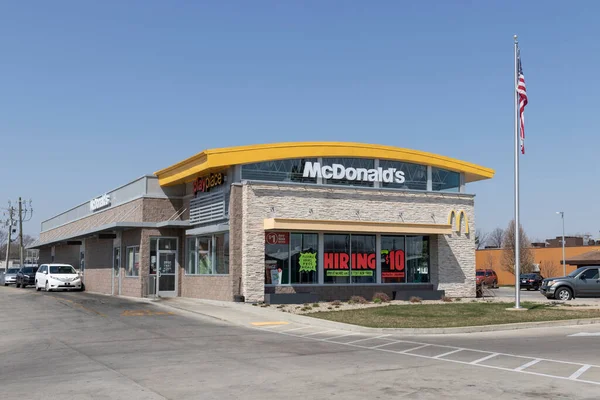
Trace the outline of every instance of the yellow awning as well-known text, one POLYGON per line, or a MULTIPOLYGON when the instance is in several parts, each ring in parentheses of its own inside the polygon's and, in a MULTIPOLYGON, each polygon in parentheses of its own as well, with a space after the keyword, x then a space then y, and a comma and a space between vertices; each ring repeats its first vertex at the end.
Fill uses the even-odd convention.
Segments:
POLYGON ((264 229, 267 231, 275 230, 288 231, 307 231, 330 232, 357 233, 366 233, 405 234, 452 234, 452 227, 450 224, 403 223, 387 222, 355 221, 315 220, 305 219, 269 218, 264 220, 264 229))

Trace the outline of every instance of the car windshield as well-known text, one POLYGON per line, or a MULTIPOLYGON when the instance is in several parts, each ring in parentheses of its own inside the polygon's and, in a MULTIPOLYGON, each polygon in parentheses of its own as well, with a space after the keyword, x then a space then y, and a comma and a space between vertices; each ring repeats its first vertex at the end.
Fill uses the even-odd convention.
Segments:
POLYGON ((36 272, 38 268, 36 267, 27 267, 22 269, 23 273, 34 273, 36 272))
POLYGON ((483 271, 477 271, 476 274, 476 276, 484 276, 485 274, 485 272, 483 271))
POLYGON ((18 269, 10 268, 9 268, 7 272, 7 274, 16 274, 18 271, 18 269))
POLYGON ((50 266, 50 273, 57 274, 74 274, 76 273, 73 267, 69 266, 50 266))
POLYGON ((569 277, 574 277, 578 275, 580 273, 587 269, 587 267, 581 267, 579 268, 567 275, 569 277))

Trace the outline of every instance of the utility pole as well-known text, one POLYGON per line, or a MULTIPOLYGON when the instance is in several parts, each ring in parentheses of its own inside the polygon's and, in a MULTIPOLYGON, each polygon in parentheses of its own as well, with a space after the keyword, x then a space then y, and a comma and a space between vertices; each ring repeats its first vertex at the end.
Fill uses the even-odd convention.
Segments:
POLYGON ((8 227, 8 232, 7 243, 6 254, 5 261, 6 259, 5 269, 5 273, 8 269, 9 267, 10 253, 11 237, 13 226, 14 210, 9 201, 9 206, 7 210, 8 216, 8 218, 6 224, 8 227))
POLYGON ((20 196, 19 198, 18 212, 19 218, 19 233, 20 255, 20 267, 21 269, 24 265, 24 257, 23 238, 23 231, 22 227, 23 219, 22 200, 20 196))

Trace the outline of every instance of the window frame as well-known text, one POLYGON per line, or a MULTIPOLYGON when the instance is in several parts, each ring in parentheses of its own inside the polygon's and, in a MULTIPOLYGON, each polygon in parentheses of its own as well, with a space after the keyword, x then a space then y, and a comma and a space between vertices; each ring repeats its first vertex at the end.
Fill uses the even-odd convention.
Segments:
MULTIPOLYGON (((289 233, 290 239, 287 249, 291 249, 291 235, 296 234, 318 234, 317 239, 318 253, 317 260, 318 264, 317 269, 317 282, 313 283, 291 283, 291 274, 290 277, 290 283, 274 284, 269 284, 263 283, 264 287, 281 287, 304 286, 343 286, 356 285, 360 286, 403 285, 417 285, 428 284, 432 283, 433 275, 431 261, 431 251, 432 235, 413 235, 373 234, 369 234, 342 232, 320 232, 298 231, 279 231, 289 233), (351 247, 352 236, 371 236, 375 236, 376 253, 376 265, 379 265, 375 270, 375 282, 371 283, 354 283, 351 279, 346 283, 329 283, 325 282, 325 277, 326 271, 324 267, 325 241, 325 235, 329 234, 350 235, 350 260, 352 257, 352 245, 351 247), (404 237, 405 243, 404 247, 405 257, 405 262, 404 266, 405 276, 403 282, 382 282, 381 274, 382 270, 380 266, 381 262, 381 240, 383 236, 404 237), (407 237, 416 237, 427 238, 427 254, 428 280, 425 282, 409 282, 408 271, 408 261, 406 241, 407 237)), ((291 273, 291 254, 287 257, 289 262, 288 267, 291 273)), ((351 265, 348 271, 353 271, 351 265)), ((352 279, 351 272, 349 278, 352 279)))
MULTIPOLYGON (((209 276, 223 277, 230 276, 230 266, 228 261, 227 269, 227 273, 216 273, 217 269, 217 248, 216 243, 217 241, 216 236, 221 235, 229 235, 228 231, 223 232, 216 232, 209 235, 187 236, 185 242, 185 260, 184 275, 194 277, 202 276, 203 277, 211 277, 209 276), (200 269, 198 264, 199 260, 198 253, 199 253, 198 240, 201 238, 210 238, 209 243, 209 248, 212 273, 199 273, 200 269), (193 239, 195 245, 194 256, 194 268, 196 273, 188 273, 190 250, 190 239, 193 239)), ((230 236, 226 241, 230 244, 230 236)), ((229 247, 226 252, 229 254, 229 247)))
POLYGON ((129 253, 130 249, 134 249, 134 254, 133 261, 135 264, 135 252, 137 248, 138 258, 138 263, 140 263, 141 257, 140 251, 140 247, 139 245, 136 245, 132 246, 126 246, 126 262, 124 278, 136 278, 140 279, 141 274, 139 273, 140 269, 138 265, 138 275, 130 275, 128 274, 129 268, 129 253))

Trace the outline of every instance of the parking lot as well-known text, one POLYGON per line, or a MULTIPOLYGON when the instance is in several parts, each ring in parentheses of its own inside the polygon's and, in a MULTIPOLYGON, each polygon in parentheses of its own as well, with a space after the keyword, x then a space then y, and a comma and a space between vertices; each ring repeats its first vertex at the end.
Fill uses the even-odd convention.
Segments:
POLYGON ((568 399, 595 399, 600 388, 600 327, 590 326, 437 336, 352 333, 299 324, 237 325, 148 302, 76 292, 36 292, 32 289, 0 288, 0 397, 8 399, 197 399, 332 398, 356 399, 399 398, 433 399, 448 398, 515 399, 563 398, 568 399))

